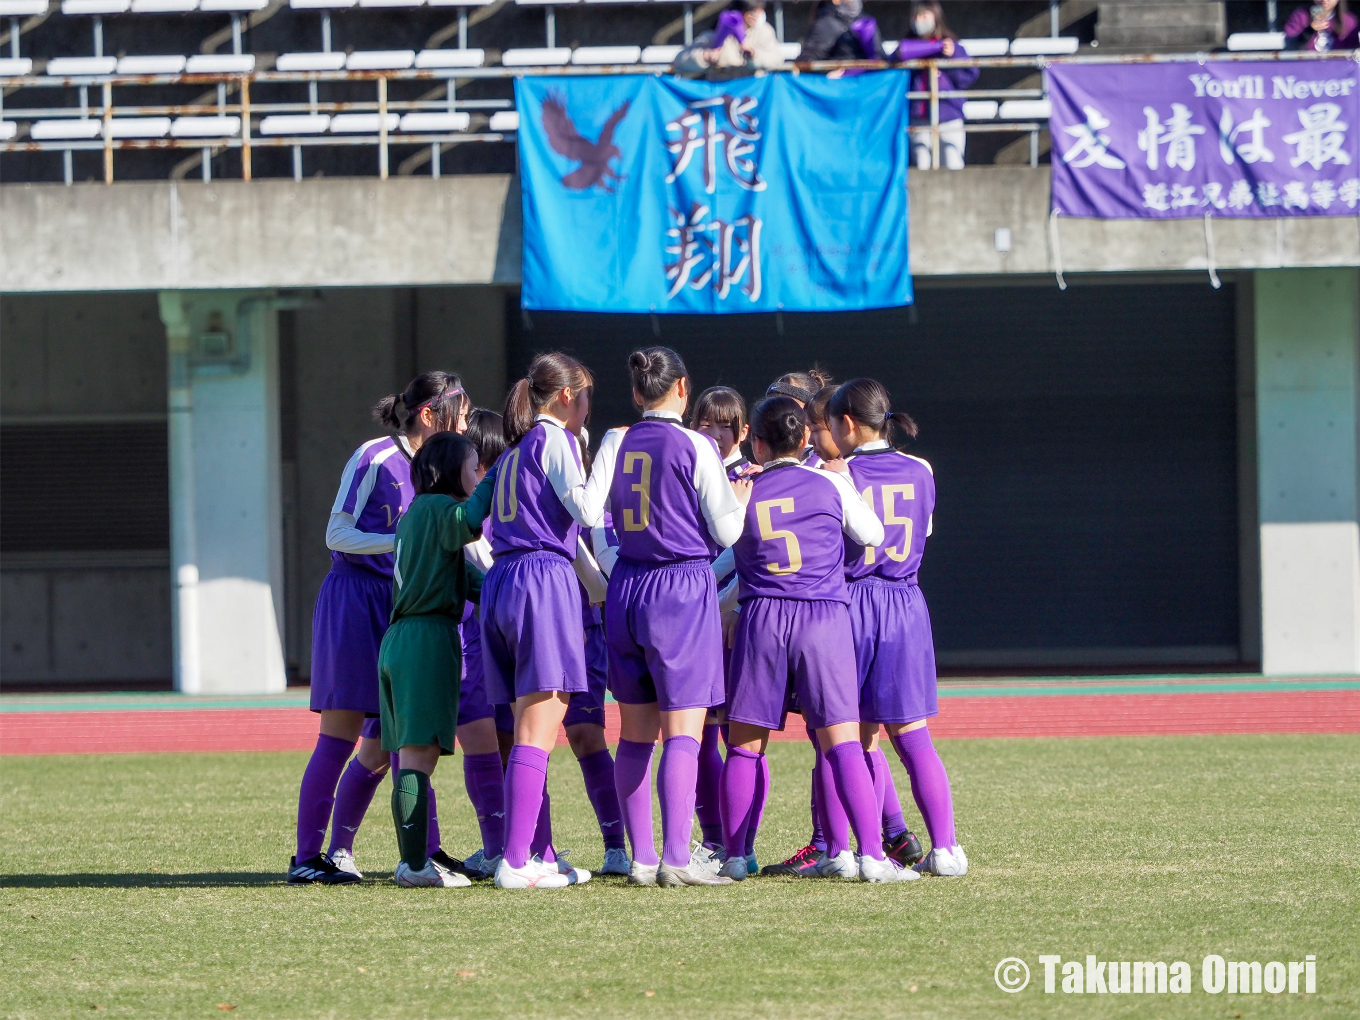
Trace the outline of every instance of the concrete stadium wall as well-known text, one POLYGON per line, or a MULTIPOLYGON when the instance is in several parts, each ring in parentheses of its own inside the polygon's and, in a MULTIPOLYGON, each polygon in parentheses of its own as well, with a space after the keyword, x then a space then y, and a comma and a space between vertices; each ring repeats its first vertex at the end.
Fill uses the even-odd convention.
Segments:
MULTIPOLYGON (((521 211, 517 180, 507 174, 440 178, 338 179, 123 183, 112 185, 0 185, 0 291, 23 292, 282 287, 401 286, 520 282, 521 211)), ((1205 270, 1208 264, 1204 221, 1198 219, 1178 222, 1059 220, 1056 250, 1049 227, 1048 168, 975 167, 956 172, 911 172, 911 270, 921 276, 1043 274, 1062 266, 1069 273, 1205 270), (1011 251, 996 251, 995 230, 1011 229, 1011 251)), ((1360 218, 1354 216, 1284 220, 1213 220, 1217 267, 1222 270, 1360 265, 1360 218)))

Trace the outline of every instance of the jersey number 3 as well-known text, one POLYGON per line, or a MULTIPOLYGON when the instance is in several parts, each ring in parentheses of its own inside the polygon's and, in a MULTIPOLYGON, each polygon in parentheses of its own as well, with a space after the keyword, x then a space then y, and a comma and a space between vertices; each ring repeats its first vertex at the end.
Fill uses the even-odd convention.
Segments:
MULTIPOLYGON (((899 496, 905 500, 915 500, 914 484, 885 485, 880 489, 883 506, 882 520, 885 528, 895 525, 905 525, 905 532, 901 550, 894 546, 888 546, 883 549, 888 558, 896 562, 903 562, 908 558, 911 548, 913 532, 913 520, 909 517, 899 516, 896 511, 895 498, 899 496)), ((865 546, 864 563, 868 565, 874 564, 876 557, 876 548, 872 546, 865 546)), ((873 486, 863 489, 862 496, 871 509, 874 509, 873 494, 873 486)))
POLYGON ((497 519, 501 522, 511 522, 517 517, 517 478, 520 448, 515 446, 504 458, 499 469, 496 488, 496 499, 497 519))
POLYGON ((630 486, 630 490, 639 494, 639 505, 636 516, 631 508, 624 508, 623 515, 624 531, 631 532, 644 530, 649 526, 651 505, 650 491, 652 460, 649 454, 644 452, 627 452, 624 458, 623 475, 632 475, 637 467, 640 480, 630 486))
POLYGON ((767 541, 784 540, 789 564, 781 567, 777 562, 766 564, 766 569, 773 574, 785 575, 797 572, 803 564, 800 545, 797 536, 789 530, 773 528, 770 512, 776 510, 782 513, 793 513, 795 508, 794 500, 789 498, 757 502, 755 506, 761 539, 767 541))

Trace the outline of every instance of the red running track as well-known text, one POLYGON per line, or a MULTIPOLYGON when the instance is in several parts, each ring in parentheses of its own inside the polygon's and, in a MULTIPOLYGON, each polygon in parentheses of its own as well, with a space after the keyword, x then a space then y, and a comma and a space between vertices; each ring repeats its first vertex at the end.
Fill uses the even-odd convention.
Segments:
MULTIPOLYGON (((1323 690, 1319 691, 940 697, 941 715, 930 723, 933 735, 946 738, 1017 737, 1082 737, 1116 735, 1293 734, 1360 733, 1360 690, 1323 690)), ((318 732, 317 716, 302 707, 273 708, 2 712, 0 716, 0 754, 24 754, 310 750, 318 732)), ((791 715, 787 729, 774 739, 802 740, 806 736, 801 718, 791 715)), ((612 743, 618 739, 617 705, 606 706, 606 738, 612 743)))

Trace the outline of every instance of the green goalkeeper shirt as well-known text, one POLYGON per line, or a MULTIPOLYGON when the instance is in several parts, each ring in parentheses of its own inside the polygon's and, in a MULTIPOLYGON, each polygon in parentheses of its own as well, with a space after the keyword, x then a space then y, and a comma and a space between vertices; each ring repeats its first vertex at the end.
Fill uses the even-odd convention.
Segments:
POLYGON ((477 514, 476 499, 461 504, 448 495, 423 494, 415 497, 397 526, 393 586, 393 606, 390 622, 409 616, 437 614, 449 616, 456 625, 461 620, 466 600, 479 601, 483 573, 465 562, 463 547, 476 539, 484 512, 477 514), (475 519, 477 530, 469 524, 469 518, 475 519))

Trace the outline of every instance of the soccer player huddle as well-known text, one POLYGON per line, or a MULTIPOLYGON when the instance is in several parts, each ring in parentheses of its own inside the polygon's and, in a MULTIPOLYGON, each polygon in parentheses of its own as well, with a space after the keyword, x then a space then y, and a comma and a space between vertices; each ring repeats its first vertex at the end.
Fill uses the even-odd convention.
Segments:
POLYGON ((550 751, 565 728, 605 845, 603 873, 643 886, 723 886, 758 874, 889 882, 966 874, 967 858, 955 838, 950 785, 926 724, 938 712, 933 640, 918 574, 933 515, 935 488, 930 464, 895 448, 918 429, 874 379, 855 379, 835 387, 818 371, 781 376, 748 415, 740 394, 723 386, 694 395, 679 354, 653 346, 628 357, 637 423, 607 432, 592 459, 586 451, 593 378, 584 365, 562 353, 540 354, 510 391, 502 414, 474 408, 456 374, 428 372, 379 404, 376 416, 396 434, 361 445, 346 466, 326 532, 333 559, 314 611, 311 708, 320 714, 320 735, 302 781, 290 883, 346 884, 362 880, 353 855, 354 834, 385 775, 391 771, 399 886, 457 887, 488 879, 501 889, 562 888, 592 879, 554 847, 546 782, 550 751), (765 744, 792 711, 802 714, 813 749, 811 842, 783 862, 759 869, 753 849, 771 782, 765 744), (443 851, 431 774, 460 744, 467 793, 477 815, 482 846, 463 861, 443 851), (932 846, 927 854, 906 825, 880 737, 884 731, 905 767, 932 846), (617 701, 622 732, 613 758, 604 739, 606 691, 617 701), (663 846, 657 854, 652 817, 652 769, 658 735, 663 748, 656 766, 663 846))

